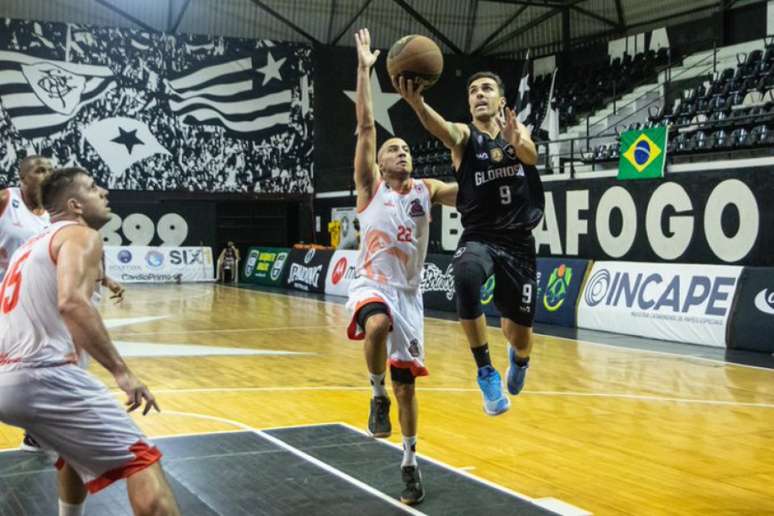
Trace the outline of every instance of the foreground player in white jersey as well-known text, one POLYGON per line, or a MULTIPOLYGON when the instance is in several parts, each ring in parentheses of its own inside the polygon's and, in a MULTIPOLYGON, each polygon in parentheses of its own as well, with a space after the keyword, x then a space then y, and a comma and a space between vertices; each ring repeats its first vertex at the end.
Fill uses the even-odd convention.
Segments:
POLYGON ((364 351, 373 391, 368 426, 374 437, 388 437, 392 431, 389 416, 390 402, 384 384, 386 363, 389 358, 393 388, 398 404, 404 451, 402 477, 406 487, 401 496, 401 501, 408 504, 421 503, 425 494, 415 455, 418 407, 415 395, 415 377, 428 375, 424 362, 423 329, 423 306, 420 280, 428 245, 430 212, 433 201, 455 206, 457 184, 449 185, 436 180, 415 181, 411 178, 412 160, 407 143, 399 138, 389 138, 377 152, 376 139, 370 84, 370 71, 380 51, 371 52, 369 31, 363 28, 355 35, 358 57, 356 108, 358 131, 354 167, 354 179, 357 191, 356 205, 362 233, 362 240, 357 266, 360 277, 351 283, 347 307, 353 315, 347 334, 352 339, 365 339, 364 351))
MULTIPOLYGON (((50 175, 53 169, 51 160, 39 155, 31 155, 22 159, 19 168, 19 187, 11 187, 0 191, 0 281, 2 281, 11 255, 25 242, 31 237, 37 234, 49 225, 49 216, 43 206, 41 198, 41 185, 44 179, 50 175)), ((111 298, 120 302, 123 298, 124 288, 106 276, 102 284, 113 292, 111 298)), ((26 432, 20 448, 25 451, 36 452, 42 451, 38 443, 26 432)))
POLYGON ((176 503, 159 464, 161 452, 150 444, 102 383, 77 365, 77 349, 83 349, 112 374, 118 386, 127 394, 129 412, 144 405, 143 414, 158 406, 153 396, 129 369, 112 343, 91 298, 96 286, 102 279, 102 239, 97 231, 110 217, 106 194, 82 168, 68 168, 55 171, 42 184, 42 201, 51 216, 51 225, 19 248, 11 258, 0 292, 0 421, 26 429, 44 448, 58 453, 60 516, 83 515, 87 491, 93 493, 125 477, 134 514, 147 515, 178 515, 176 503))

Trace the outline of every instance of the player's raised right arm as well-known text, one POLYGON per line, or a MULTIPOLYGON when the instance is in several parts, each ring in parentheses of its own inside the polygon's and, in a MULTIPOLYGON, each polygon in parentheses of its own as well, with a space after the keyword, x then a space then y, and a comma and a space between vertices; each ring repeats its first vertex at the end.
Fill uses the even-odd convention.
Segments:
POLYGON ((355 152, 354 169, 354 180, 357 192, 357 207, 359 211, 365 208, 373 195, 373 190, 377 180, 377 167, 376 130, 373 112, 372 97, 370 81, 370 72, 378 57, 380 50, 370 51, 370 34, 368 29, 362 29, 355 33, 356 46, 358 58, 356 96, 357 140, 355 152))
POLYGON ((400 94, 413 109, 424 127, 454 153, 461 151, 470 135, 469 127, 465 124, 449 122, 441 115, 425 103, 422 93, 424 84, 415 85, 411 79, 406 80, 402 77, 398 77, 396 83, 400 94))

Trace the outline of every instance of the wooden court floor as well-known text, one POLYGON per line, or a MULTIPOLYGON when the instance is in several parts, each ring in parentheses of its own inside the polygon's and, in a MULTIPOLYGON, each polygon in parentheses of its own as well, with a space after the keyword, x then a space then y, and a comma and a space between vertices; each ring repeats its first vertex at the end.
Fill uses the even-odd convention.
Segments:
MULTIPOLYGON (((456 322, 427 318, 425 329, 429 378, 419 379, 420 425, 418 452, 533 498, 555 498, 597 514, 774 514, 774 371, 674 355, 618 348, 537 335, 525 391, 515 399, 509 413, 489 418, 482 411, 480 394, 475 383, 475 368, 460 328, 456 322)), ((135 419, 150 437, 252 428, 256 429, 337 422, 364 428, 370 393, 360 344, 345 339, 347 313, 340 303, 211 285, 177 285, 173 286, 129 286, 124 304, 102 306, 114 340, 131 352, 127 362, 158 396, 163 413, 135 419)), ((505 344, 498 329, 489 328, 495 366, 503 373, 507 365, 505 344)), ((0 449, 17 448, 22 434, 18 429, 0 425, 0 449)), ((393 442, 399 442, 396 408, 393 404, 393 442)), ((109 377, 94 364, 90 369, 105 381, 109 377)))

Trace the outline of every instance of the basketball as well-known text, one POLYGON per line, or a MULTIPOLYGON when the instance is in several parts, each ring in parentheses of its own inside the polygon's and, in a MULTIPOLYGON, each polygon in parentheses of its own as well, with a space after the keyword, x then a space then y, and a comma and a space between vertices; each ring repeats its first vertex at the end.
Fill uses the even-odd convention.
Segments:
POLYGON ((387 60, 388 73, 391 79, 401 76, 425 84, 426 89, 431 86, 439 79, 443 69, 443 56, 439 47, 433 40, 421 35, 410 35, 403 37, 393 44, 388 53, 387 60))

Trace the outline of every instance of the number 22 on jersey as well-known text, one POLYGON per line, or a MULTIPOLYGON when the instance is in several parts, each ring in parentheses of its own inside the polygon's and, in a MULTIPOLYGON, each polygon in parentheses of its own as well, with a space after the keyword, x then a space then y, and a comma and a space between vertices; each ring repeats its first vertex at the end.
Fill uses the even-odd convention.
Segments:
POLYGON ((18 304, 22 280, 21 267, 30 255, 31 250, 28 250, 15 261, 5 277, 0 290, 0 303, 3 315, 11 312, 18 304), (7 297, 6 290, 11 289, 7 297))

